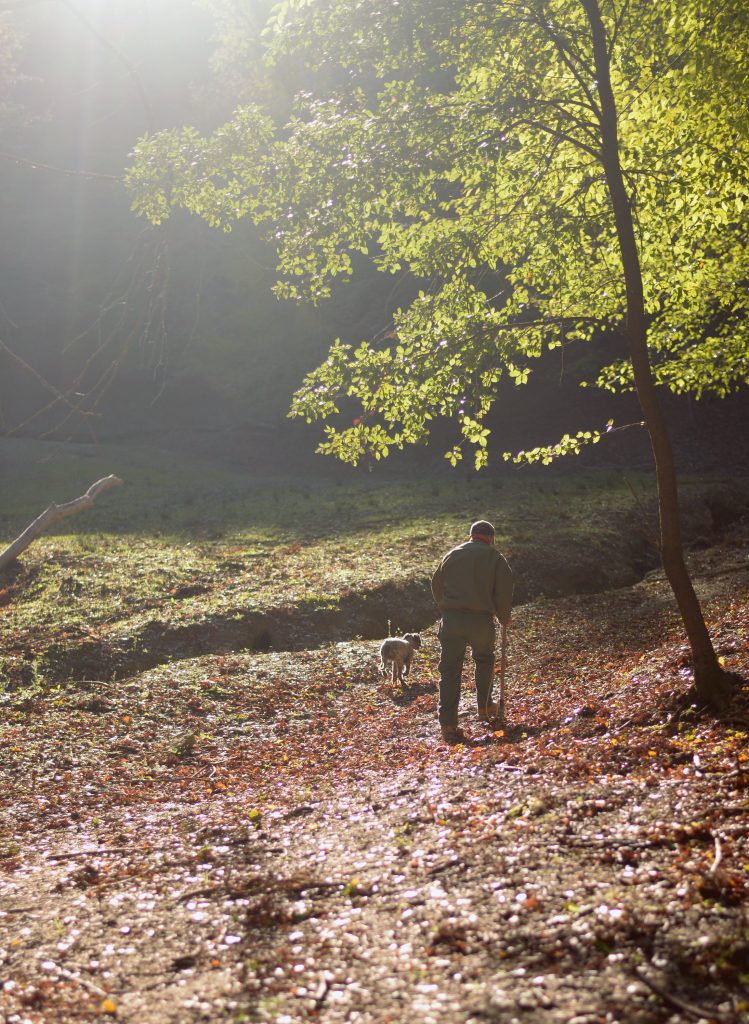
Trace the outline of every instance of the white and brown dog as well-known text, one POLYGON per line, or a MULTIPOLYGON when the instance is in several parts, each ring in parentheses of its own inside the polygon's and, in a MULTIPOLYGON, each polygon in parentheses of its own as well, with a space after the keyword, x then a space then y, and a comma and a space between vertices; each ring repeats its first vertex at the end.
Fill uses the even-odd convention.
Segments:
POLYGON ((421 636, 416 633, 407 633, 402 637, 389 637, 383 641, 380 649, 381 665, 381 671, 383 675, 387 675, 389 664, 392 670, 391 680, 394 685, 397 681, 402 684, 404 680, 404 676, 409 674, 414 653, 421 645, 421 636))

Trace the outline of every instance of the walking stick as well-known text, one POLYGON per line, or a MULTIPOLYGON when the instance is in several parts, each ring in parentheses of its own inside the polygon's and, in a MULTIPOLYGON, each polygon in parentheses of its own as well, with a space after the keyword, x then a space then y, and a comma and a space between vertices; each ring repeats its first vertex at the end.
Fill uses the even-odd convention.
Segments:
POLYGON ((499 711, 499 718, 500 722, 504 727, 505 721, 505 683, 507 655, 507 628, 504 622, 501 626, 501 649, 500 672, 500 688, 499 711))

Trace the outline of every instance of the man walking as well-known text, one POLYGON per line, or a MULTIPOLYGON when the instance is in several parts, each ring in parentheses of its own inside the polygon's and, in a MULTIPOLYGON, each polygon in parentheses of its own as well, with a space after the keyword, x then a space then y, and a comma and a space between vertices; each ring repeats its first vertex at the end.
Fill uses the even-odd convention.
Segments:
POLYGON ((490 721, 498 715, 498 705, 491 700, 494 673, 495 617, 505 626, 510 620, 513 586, 512 572, 505 559, 494 546, 495 528, 487 521, 477 521, 470 527, 470 540, 454 548, 445 555, 432 579, 432 592, 442 615, 439 632, 441 646, 439 719, 443 740, 449 743, 462 743, 467 739, 458 726, 458 708, 460 699, 462 670, 466 647, 470 645, 474 662, 479 721, 490 721))

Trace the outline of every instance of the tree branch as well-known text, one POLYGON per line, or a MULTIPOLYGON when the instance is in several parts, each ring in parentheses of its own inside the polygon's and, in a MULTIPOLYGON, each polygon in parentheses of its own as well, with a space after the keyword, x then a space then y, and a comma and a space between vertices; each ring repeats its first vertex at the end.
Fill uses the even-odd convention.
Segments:
POLYGON ((25 529, 0 555, 0 571, 17 558, 20 553, 24 550, 53 523, 92 506, 99 494, 108 489, 122 484, 122 480, 114 475, 110 475, 93 483, 83 495, 76 499, 60 505, 52 504, 25 529))
MULTIPOLYGON (((591 111, 600 123, 602 113, 589 86, 580 71, 580 67, 585 66, 582 57, 574 51, 568 42, 558 33, 554 32, 550 23, 538 11, 533 10, 532 15, 541 31, 552 41, 563 63, 575 80, 585 95, 591 111)), ((595 77, 591 69, 591 80, 595 77)))
POLYGON ((146 117, 146 124, 149 134, 154 131, 155 123, 149 97, 137 72, 129 60, 109 39, 102 35, 82 11, 77 8, 70 0, 58 0, 59 3, 77 17, 100 44, 113 53, 126 69, 142 101, 146 117))
POLYGON ((4 150, 0 150, 0 159, 4 159, 20 165, 27 166, 35 170, 43 170, 66 176, 78 177, 89 180, 121 183, 124 179, 120 176, 68 168, 64 168, 33 159, 16 155, 4 150))

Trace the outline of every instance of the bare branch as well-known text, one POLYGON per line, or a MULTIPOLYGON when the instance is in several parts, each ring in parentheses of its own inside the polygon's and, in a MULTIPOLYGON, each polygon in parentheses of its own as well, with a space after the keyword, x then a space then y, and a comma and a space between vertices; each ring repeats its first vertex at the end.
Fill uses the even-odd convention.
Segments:
POLYGON ((43 170, 66 176, 77 177, 95 181, 102 181, 112 183, 121 183, 124 179, 120 176, 69 168, 64 168, 33 159, 20 156, 0 149, 0 158, 21 165, 29 167, 34 170, 43 170))
POLYGON ((137 72, 129 60, 108 38, 101 34, 88 18, 69 0, 57 0, 61 4, 79 19, 100 44, 113 53, 126 69, 141 99, 146 117, 146 124, 149 132, 153 132, 155 124, 153 113, 149 97, 137 72))
POLYGON ((122 480, 114 475, 110 475, 93 483, 83 495, 76 499, 60 505, 52 504, 25 529, 0 555, 0 571, 17 558, 19 554, 23 551, 52 524, 60 520, 92 506, 99 494, 108 489, 122 484, 122 480))

